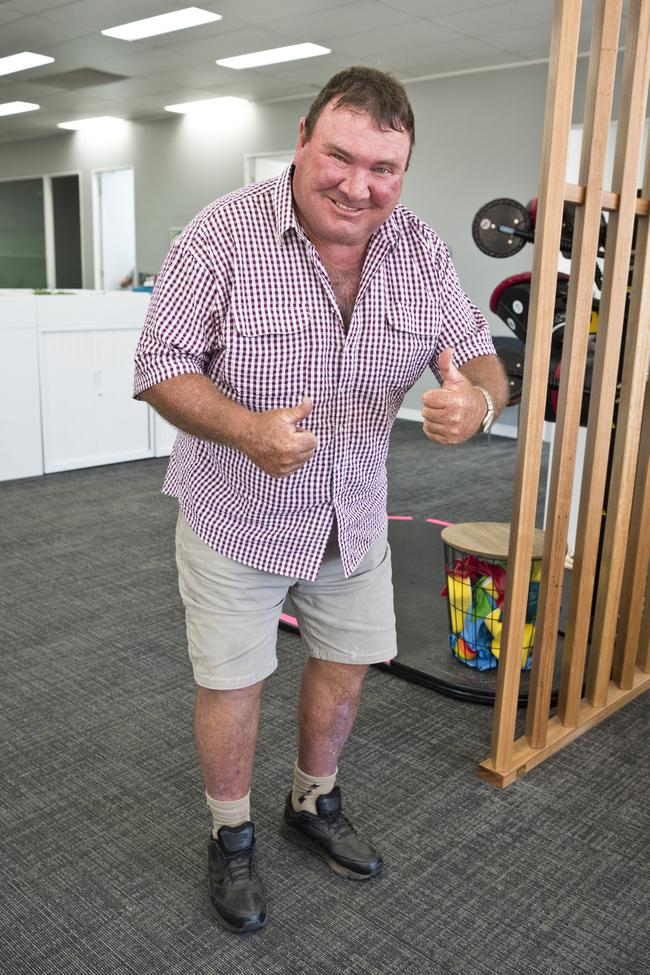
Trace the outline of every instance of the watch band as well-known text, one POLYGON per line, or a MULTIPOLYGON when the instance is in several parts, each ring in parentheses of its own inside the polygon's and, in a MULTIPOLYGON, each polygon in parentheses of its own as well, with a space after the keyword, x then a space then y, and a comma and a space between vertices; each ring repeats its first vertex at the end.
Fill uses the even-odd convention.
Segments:
POLYGON ((495 413, 493 401, 489 393, 483 388, 479 386, 475 387, 481 392, 485 399, 487 406, 487 412, 481 424, 481 430, 486 433, 490 430, 495 419, 495 413))

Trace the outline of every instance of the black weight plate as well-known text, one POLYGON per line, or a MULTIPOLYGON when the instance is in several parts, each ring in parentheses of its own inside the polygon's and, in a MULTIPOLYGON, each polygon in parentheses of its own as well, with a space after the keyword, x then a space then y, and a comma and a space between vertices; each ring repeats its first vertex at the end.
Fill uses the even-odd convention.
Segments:
POLYGON ((523 205, 514 199, 500 198, 488 202, 477 211, 472 224, 472 236, 479 249, 487 255, 496 258, 506 258, 520 251, 530 239, 531 225, 529 213, 523 205), (520 236, 500 230, 501 226, 513 229, 526 236, 520 236))

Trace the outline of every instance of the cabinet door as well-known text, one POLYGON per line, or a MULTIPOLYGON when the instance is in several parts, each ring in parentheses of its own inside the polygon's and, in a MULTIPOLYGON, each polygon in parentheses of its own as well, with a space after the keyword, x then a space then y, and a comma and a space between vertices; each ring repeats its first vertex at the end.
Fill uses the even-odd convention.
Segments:
POLYGON ((40 403, 38 372, 38 343, 35 323, 30 327, 0 327, 0 425, 0 480, 25 477, 43 474, 40 403))
POLYGON ((140 327, 85 328, 46 328, 41 332, 40 351, 43 416, 44 468, 46 473, 63 470, 93 466, 153 456, 151 412, 146 404, 132 400, 133 358, 140 327))

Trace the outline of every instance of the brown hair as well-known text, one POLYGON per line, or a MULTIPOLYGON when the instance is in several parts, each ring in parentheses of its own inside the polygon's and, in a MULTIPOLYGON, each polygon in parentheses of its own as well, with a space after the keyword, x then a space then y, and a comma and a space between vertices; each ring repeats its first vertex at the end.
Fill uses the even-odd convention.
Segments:
POLYGON ((346 107, 367 113, 378 128, 382 130, 389 129, 406 132, 410 139, 409 159, 415 143, 415 128, 413 112, 405 89, 397 79, 388 73, 364 66, 352 66, 339 72, 329 80, 314 100, 306 117, 304 129, 306 141, 310 139, 319 116, 327 104, 336 99, 336 108, 346 107))

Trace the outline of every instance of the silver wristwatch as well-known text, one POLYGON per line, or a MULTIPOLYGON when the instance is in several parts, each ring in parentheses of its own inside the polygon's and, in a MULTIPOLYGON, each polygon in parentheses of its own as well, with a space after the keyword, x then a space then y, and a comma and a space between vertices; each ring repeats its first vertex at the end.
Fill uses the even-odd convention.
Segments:
POLYGON ((490 395, 484 388, 477 386, 476 388, 481 392, 485 399, 487 406, 487 412, 481 424, 481 430, 485 433, 489 432, 494 422, 495 418, 494 404, 490 395))

